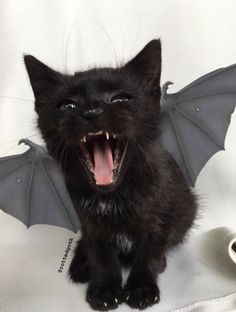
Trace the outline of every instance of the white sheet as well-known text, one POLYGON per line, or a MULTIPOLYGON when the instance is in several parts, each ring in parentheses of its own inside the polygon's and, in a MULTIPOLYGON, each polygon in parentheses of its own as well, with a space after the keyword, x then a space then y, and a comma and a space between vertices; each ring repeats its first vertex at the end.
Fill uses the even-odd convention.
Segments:
MULTIPOLYGON (((121 0, 117 1, 105 0, 69 0, 65 1, 59 0, 23 0, 19 1, 0 0, 0 95, 22 98, 30 100, 33 96, 23 64, 22 53, 30 53, 59 70, 67 69, 72 72, 92 64, 107 65, 126 60, 132 56, 150 40, 161 36, 163 47, 163 65, 162 82, 170 80, 175 83, 170 92, 178 90, 200 76, 210 71, 236 62, 236 3, 232 0, 179 1, 175 0, 121 0)), ((228 227, 236 231, 236 166, 235 162, 236 152, 235 136, 236 132, 236 122, 234 114, 226 142, 226 152, 221 152, 215 155, 200 174, 196 187, 201 206, 197 225, 192 231, 189 239, 184 245, 170 253, 168 257, 168 269, 160 276, 161 302, 148 310, 165 312, 180 308, 195 302, 224 297, 215 303, 207 302, 176 311, 214 311, 227 312, 236 310, 235 295, 225 296, 236 291, 236 265, 224 253, 219 251, 220 245, 215 237, 224 237, 209 230, 219 227, 228 227)), ((84 299, 86 286, 69 284, 66 274, 73 252, 69 251, 62 273, 58 272, 70 238, 73 238, 72 249, 78 236, 64 229, 45 225, 32 227, 28 230, 17 220, 0 211, 0 312, 44 312, 91 311, 84 299)), ((19 138, 32 136, 33 141, 41 142, 40 135, 33 135, 37 132, 32 102, 1 97, 0 106, 0 144, 0 156, 23 151, 24 147, 16 148, 16 143, 19 138)), ((122 304, 117 311, 129 311, 128 305, 122 304)))

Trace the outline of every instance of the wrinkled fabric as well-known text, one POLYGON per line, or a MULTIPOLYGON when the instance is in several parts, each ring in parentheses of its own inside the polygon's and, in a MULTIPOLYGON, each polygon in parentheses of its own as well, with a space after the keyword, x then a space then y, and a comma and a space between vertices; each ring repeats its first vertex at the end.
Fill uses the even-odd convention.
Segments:
POLYGON ((236 294, 234 293, 228 295, 224 297, 198 302, 195 303, 185 307, 175 310, 170 311, 173 312, 186 312, 190 311, 195 312, 220 312, 224 311, 231 312, 235 311, 236 301, 236 294))

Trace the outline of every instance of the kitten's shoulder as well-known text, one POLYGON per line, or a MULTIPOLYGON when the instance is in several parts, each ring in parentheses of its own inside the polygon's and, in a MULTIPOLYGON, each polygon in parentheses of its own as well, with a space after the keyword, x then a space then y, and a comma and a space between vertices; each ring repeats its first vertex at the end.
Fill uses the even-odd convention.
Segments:
POLYGON ((177 164, 171 155, 161 147, 158 141, 153 145, 153 159, 155 159, 155 163, 157 164, 157 168, 159 173, 160 174, 168 179, 175 180, 184 184, 186 184, 186 182, 182 173, 182 172, 177 164))

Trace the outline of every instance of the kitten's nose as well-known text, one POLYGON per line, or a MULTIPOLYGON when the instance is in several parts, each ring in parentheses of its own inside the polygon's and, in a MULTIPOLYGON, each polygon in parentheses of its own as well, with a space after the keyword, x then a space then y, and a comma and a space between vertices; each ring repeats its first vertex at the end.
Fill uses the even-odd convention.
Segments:
POLYGON ((95 109, 91 109, 86 111, 82 114, 83 118, 87 119, 88 120, 94 120, 100 118, 102 115, 104 110, 102 109, 104 108, 97 108, 95 109))

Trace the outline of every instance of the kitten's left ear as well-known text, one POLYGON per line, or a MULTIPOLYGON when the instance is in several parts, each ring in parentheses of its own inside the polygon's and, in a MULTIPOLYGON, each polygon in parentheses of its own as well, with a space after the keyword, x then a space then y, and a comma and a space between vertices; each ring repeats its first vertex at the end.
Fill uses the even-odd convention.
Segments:
POLYGON ((46 97, 51 93, 53 92, 53 89, 57 87, 61 80, 62 74, 59 73, 44 64, 33 56, 31 55, 24 55, 24 60, 25 64, 31 84, 36 100, 42 98, 46 97))
POLYGON ((161 62, 161 44, 160 39, 150 41, 132 60, 131 60, 123 67, 130 72, 130 74, 136 78, 148 93, 152 93, 160 89, 161 62))

